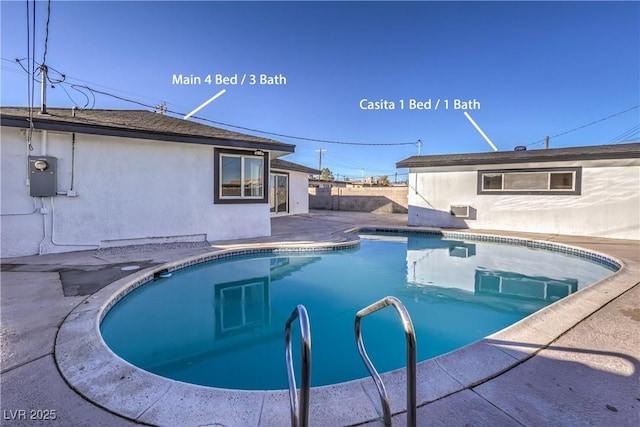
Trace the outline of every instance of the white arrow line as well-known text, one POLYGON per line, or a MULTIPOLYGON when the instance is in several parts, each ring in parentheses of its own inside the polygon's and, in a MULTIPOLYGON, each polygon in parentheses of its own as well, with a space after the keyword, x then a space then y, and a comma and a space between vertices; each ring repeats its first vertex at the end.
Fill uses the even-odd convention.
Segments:
POLYGON ((226 89, 222 89, 222 90, 213 96, 201 105, 188 114, 184 116, 185 121, 187 119, 206 106, 213 101, 226 92, 226 89))
POLYGON ((471 117, 465 110, 464 114, 466 117, 476 129, 483 137, 488 143, 492 148, 494 151, 498 151, 497 147, 496 147, 482 130, 471 117))

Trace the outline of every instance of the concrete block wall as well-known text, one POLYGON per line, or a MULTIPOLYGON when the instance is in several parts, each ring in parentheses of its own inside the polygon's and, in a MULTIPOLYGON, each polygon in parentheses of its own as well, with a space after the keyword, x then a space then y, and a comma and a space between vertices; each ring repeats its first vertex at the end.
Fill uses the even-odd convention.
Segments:
POLYGON ((383 213, 408 213, 408 192, 407 187, 339 187, 325 188, 311 187, 309 190, 309 209, 345 211, 374 212, 383 213))

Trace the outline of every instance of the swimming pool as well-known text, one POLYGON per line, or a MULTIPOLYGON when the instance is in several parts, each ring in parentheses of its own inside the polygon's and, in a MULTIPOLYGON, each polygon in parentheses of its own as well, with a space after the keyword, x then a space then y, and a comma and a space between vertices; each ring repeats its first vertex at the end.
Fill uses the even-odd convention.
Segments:
MULTIPOLYGON (((103 338, 118 355, 137 366, 157 374, 182 381, 224 388, 265 390, 286 388, 283 334, 284 322, 296 304, 304 304, 309 312, 313 342, 312 386, 330 384, 368 376, 358 355, 353 332, 353 322, 356 311, 386 295, 394 295, 402 300, 412 317, 417 334, 419 361, 451 351, 498 331, 552 302, 610 275, 616 268, 572 255, 527 247, 431 236, 422 234, 370 233, 362 235, 361 245, 353 249, 319 253, 263 254, 230 258, 188 268, 175 272, 173 277, 148 283, 132 292, 111 308, 101 323, 103 338)), ((362 328, 368 352, 379 371, 383 372, 404 366, 404 336, 395 313, 382 311, 365 319, 362 328)))

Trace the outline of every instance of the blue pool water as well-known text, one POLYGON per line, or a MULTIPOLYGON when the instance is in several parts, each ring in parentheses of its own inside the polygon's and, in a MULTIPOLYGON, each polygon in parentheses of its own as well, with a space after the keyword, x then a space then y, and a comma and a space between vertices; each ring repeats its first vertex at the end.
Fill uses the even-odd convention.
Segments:
MULTIPOLYGON (((369 376, 357 352, 354 334, 354 316, 358 310, 388 295, 396 296, 403 302, 412 318, 417 336, 418 361, 425 360, 461 347, 506 327, 550 303, 610 275, 613 269, 593 261, 557 252, 491 243, 453 240, 421 235, 363 234, 360 247, 342 251, 241 256, 203 264, 175 272, 172 277, 151 282, 132 292, 115 305, 102 321, 101 330, 105 341, 116 354, 138 367, 163 376, 191 383, 226 388, 267 390, 287 388, 283 326, 297 304, 305 304, 310 318, 312 341, 312 386, 325 385, 369 376)), ((369 355, 380 373, 405 366, 404 334, 395 310, 388 308, 362 319, 362 332, 369 355)), ((300 360, 297 323, 293 335, 294 361, 300 360)))

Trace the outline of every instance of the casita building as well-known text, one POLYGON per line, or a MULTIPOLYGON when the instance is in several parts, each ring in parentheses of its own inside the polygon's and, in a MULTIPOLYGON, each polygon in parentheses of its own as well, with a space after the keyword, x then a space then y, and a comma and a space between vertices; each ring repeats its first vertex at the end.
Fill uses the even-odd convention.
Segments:
POLYGON ((640 240, 640 143, 537 150, 444 155, 413 156, 397 163, 397 168, 409 168, 408 225, 495 230, 507 230, 572 235, 596 236, 640 240))

